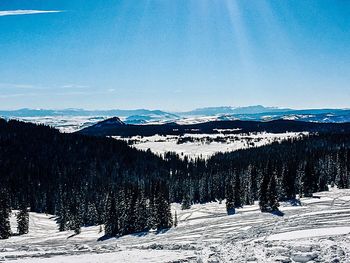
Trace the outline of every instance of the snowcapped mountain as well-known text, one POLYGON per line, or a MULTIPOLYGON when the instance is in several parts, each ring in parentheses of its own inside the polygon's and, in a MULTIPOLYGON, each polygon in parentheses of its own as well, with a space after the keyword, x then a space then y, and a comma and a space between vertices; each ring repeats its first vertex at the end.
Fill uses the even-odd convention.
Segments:
POLYGON ((29 122, 46 124, 57 128, 64 132, 73 132, 75 131, 112 117, 117 116, 124 122, 130 124, 161 123, 172 121, 179 119, 180 117, 174 114, 158 110, 137 109, 133 110, 121 110, 117 109, 113 110, 95 110, 73 109, 54 110, 46 109, 25 109, 0 111, 0 117, 7 119, 16 119, 29 122))
POLYGON ((131 115, 125 118, 125 123, 132 124, 142 124, 155 122, 158 123, 172 122, 172 121, 180 119, 180 117, 174 114, 161 111, 153 111, 146 114, 139 114, 131 115))
POLYGON ((184 116, 182 115, 189 116, 203 116, 220 115, 241 114, 253 114, 267 112, 284 112, 292 110, 290 109, 282 109, 274 107, 265 107, 261 105, 253 105, 255 106, 237 107, 232 107, 228 106, 220 107, 213 107, 199 108, 191 111, 185 112, 180 113, 182 112, 176 113, 179 115, 184 116))
POLYGON ((171 113, 159 110, 136 109, 134 110, 95 110, 73 109, 54 110, 40 109, 23 109, 8 111, 0 111, 0 117, 7 119, 13 118, 29 122, 46 124, 57 128, 64 132, 73 132, 92 125, 109 118, 117 116, 126 124, 142 125, 153 124, 163 124, 176 123, 181 125, 190 124, 194 124, 217 121, 232 121, 236 120, 251 121, 291 120, 308 122, 341 123, 350 122, 350 109, 314 109, 296 110, 284 108, 266 107, 259 105, 254 106, 242 107, 213 107, 196 109, 192 111, 171 113))
MULTIPOLYGON (((317 109, 315 110, 312 109, 308 110, 292 110, 284 112, 266 112, 251 114, 241 114, 225 115, 225 118, 229 118, 243 120, 268 121, 281 119, 288 120, 292 120, 309 122, 330 123, 339 123, 350 122, 350 110, 334 109, 317 109)), ((217 117, 222 117, 221 115, 217 117)))
POLYGON ((346 122, 350 122, 350 109, 313 109, 297 110, 284 108, 266 107, 259 105, 255 106, 241 107, 236 108, 230 107, 222 107, 202 108, 187 112, 177 113, 181 118, 182 116, 181 123, 195 123, 207 121, 235 120, 256 121, 268 121, 281 119, 288 120, 292 120, 310 122, 340 123, 346 122))

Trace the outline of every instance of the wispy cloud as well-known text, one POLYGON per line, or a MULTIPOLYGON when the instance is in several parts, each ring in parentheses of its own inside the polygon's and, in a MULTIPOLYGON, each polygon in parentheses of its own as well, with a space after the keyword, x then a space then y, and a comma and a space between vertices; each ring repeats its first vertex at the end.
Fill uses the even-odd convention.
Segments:
POLYGON ((0 11, 0 16, 5 16, 22 15, 27 15, 38 14, 51 13, 55 13, 64 12, 60 10, 2 10, 4 11, 0 11))
POLYGON ((58 88, 67 89, 83 89, 88 88, 90 87, 86 85, 72 84, 65 84, 67 85, 63 85, 58 88))
POLYGON ((33 85, 29 84, 25 84, 9 83, 0 83, 0 88, 10 88, 27 89, 33 89, 34 87, 33 85))
POLYGON ((11 98, 24 97, 30 97, 28 96, 33 97, 41 95, 38 93, 17 93, 15 94, 0 94, 0 99, 7 99, 11 98))
POLYGON ((44 90, 42 91, 56 89, 75 90, 80 90, 89 88, 89 86, 88 85, 74 84, 69 84, 59 85, 49 86, 41 84, 32 84, 12 83, 4 83, 0 82, 0 91, 5 89, 10 90, 44 90))

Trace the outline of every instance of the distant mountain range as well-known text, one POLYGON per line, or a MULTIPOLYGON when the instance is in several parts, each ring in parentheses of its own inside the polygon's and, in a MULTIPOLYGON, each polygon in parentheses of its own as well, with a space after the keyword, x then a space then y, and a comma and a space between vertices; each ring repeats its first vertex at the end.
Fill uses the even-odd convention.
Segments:
POLYGON ((149 110, 145 109, 125 110, 116 109, 110 110, 95 110, 73 109, 54 110, 40 109, 23 109, 8 111, 0 111, 0 117, 24 119, 36 118, 36 120, 46 117, 58 118, 63 119, 67 117, 71 118, 79 116, 90 117, 101 117, 104 119, 114 117, 119 117, 124 123, 131 124, 161 124, 175 122, 182 124, 191 124, 212 121, 237 120, 268 121, 281 119, 288 120, 293 120, 309 122, 324 122, 329 123, 350 122, 350 109, 310 109, 298 110, 286 108, 266 107, 259 105, 254 106, 240 107, 216 107, 200 108, 185 112, 167 112, 159 110, 149 110))
POLYGON ((50 109, 36 109, 22 108, 24 109, 12 110, 0 110, 0 116, 13 117, 29 117, 64 116, 115 116, 126 117, 134 115, 138 115, 143 116, 141 115, 166 116, 168 115, 173 117, 177 117, 176 115, 159 110, 149 110, 145 109, 125 110, 116 109, 108 110, 95 110, 73 109, 52 110, 50 109))
POLYGON ((256 106, 238 107, 231 107, 227 106, 221 107, 213 107, 199 108, 191 111, 185 112, 180 112, 176 113, 177 115, 184 116, 202 116, 223 115, 245 114, 254 114, 268 112, 285 112, 290 111, 293 109, 283 108, 269 107, 265 107, 261 105, 254 105, 256 106))
POLYGON ((149 110, 145 109, 125 110, 116 109, 108 110, 95 110, 73 109, 52 110, 48 109, 31 109, 25 108, 23 109, 14 110, 6 111, 0 111, 0 117, 11 118, 19 118, 17 119, 26 118, 37 118, 56 117, 60 119, 65 119, 61 117, 102 117, 107 118, 117 116, 121 118, 126 122, 132 124, 140 124, 150 122, 160 122, 172 121, 180 118, 180 117, 172 113, 165 112, 160 110, 149 110))

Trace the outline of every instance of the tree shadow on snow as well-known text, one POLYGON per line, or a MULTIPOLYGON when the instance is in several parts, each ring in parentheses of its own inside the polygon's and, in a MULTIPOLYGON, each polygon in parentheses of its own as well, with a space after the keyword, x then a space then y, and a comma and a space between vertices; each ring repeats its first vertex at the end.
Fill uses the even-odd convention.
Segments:
POLYGON ((163 229, 158 230, 157 229, 156 234, 164 234, 170 230, 170 228, 165 228, 163 229))
POLYGON ((279 210, 274 210, 276 211, 271 211, 270 213, 277 216, 282 216, 280 217, 284 216, 284 213, 283 212, 279 210))
MULTIPOLYGON (((104 241, 110 239, 117 239, 120 237, 118 236, 103 235, 103 236, 97 239, 97 241, 104 241)), ((149 233, 149 231, 144 231, 142 232, 133 233, 127 234, 131 236, 140 237, 147 236, 149 233)), ((158 234, 156 235, 161 234, 165 234, 168 230, 169 232, 170 228, 166 228, 164 229, 158 230, 154 233, 158 234)), ((69 237, 71 237, 75 235, 75 234, 71 236, 69 237)))
POLYGON ((142 237, 148 235, 149 232, 147 231, 143 231, 145 232, 139 232, 130 234, 130 235, 138 237, 142 237))
POLYGON ((235 208, 231 208, 233 209, 227 209, 227 214, 230 215, 235 215, 236 213, 236 212, 235 208))
POLYGON ((69 239, 73 237, 79 235, 75 233, 71 235, 66 238, 69 239))
POLYGON ((118 237, 116 236, 104 235, 100 237, 96 240, 99 241, 105 241, 109 239, 118 239, 118 237))
POLYGON ((300 200, 296 199, 292 199, 285 201, 293 206, 301 206, 301 204, 300 200))
MULTIPOLYGON (((107 235, 103 235, 103 236, 97 239, 97 241, 104 241, 110 239, 117 239, 121 236, 113 236, 107 235)), ((148 235, 149 232, 147 231, 143 231, 145 232, 131 233, 123 236, 129 236, 127 235, 138 237, 142 237, 148 235)))

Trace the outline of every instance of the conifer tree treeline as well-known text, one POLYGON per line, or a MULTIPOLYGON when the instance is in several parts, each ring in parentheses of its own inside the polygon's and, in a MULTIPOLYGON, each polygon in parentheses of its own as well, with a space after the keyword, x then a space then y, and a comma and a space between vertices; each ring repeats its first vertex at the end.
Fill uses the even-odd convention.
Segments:
POLYGON ((10 206, 9 200, 9 196, 7 192, 4 188, 0 188, 0 239, 6 239, 10 237, 11 233, 10 221, 9 219, 11 211, 10 206))
POLYGON ((3 197, 0 201, 0 217, 1 237, 5 238, 10 235, 8 229, 9 208, 20 209, 19 218, 21 225, 19 229, 21 233, 26 233, 27 216, 22 205, 24 201, 32 212, 47 213, 57 215, 58 226, 61 231, 68 230, 74 230, 75 234, 80 234, 80 226, 97 225, 107 223, 112 212, 108 210, 114 206, 110 203, 115 201, 117 219, 113 218, 114 229, 111 230, 113 235, 120 235, 147 230, 151 228, 163 229, 171 226, 172 219, 168 187, 168 178, 169 170, 165 161, 150 152, 139 151, 130 147, 124 142, 108 138, 89 137, 75 134, 62 134, 50 127, 15 121, 7 121, 0 119, 0 185, 3 190, 3 197), (114 201, 110 199, 109 193, 113 193, 114 201))
POLYGON ((226 206, 229 213, 239 206, 252 204, 254 200, 259 200, 262 211, 272 212, 278 210, 278 202, 282 200, 295 199, 297 194, 302 196, 311 196, 314 192, 328 190, 328 184, 334 183, 341 188, 348 188, 350 181, 350 134, 319 134, 300 139, 293 139, 268 145, 261 147, 235 151, 230 153, 218 153, 206 161, 198 159, 186 164, 178 164, 182 161, 172 157, 171 152, 165 156, 172 166, 172 179, 170 185, 172 200, 179 203, 183 201, 183 191, 190 194, 189 198, 191 203, 202 203, 226 199, 226 206), (189 167, 191 177, 183 177, 183 171, 174 172, 176 167, 181 165, 189 167))
POLYGON ((27 206, 25 202, 22 202, 20 205, 19 209, 20 209, 17 215, 18 234, 20 235, 27 234, 29 231, 29 215, 27 206))
POLYGON ((333 182, 340 187, 347 188, 350 184, 350 136, 346 134, 321 134, 302 139, 294 139, 257 148, 217 154, 208 160, 181 158, 173 153, 167 153, 162 159, 149 151, 145 152, 130 148, 125 142, 115 140, 111 138, 91 137, 75 134, 62 134, 50 127, 0 119, 0 216, 0 236, 6 238, 9 209, 19 209, 24 201, 31 211, 58 215, 58 225, 60 230, 74 230, 78 235, 81 226, 105 224, 106 234, 114 236, 143 231, 167 228, 172 225, 170 202, 182 203, 184 210, 194 204, 226 199, 227 210, 234 214, 234 209, 259 200, 261 210, 271 212, 278 210, 278 201, 295 198, 297 194, 301 196, 309 196, 316 191, 327 190, 327 185, 333 182))

